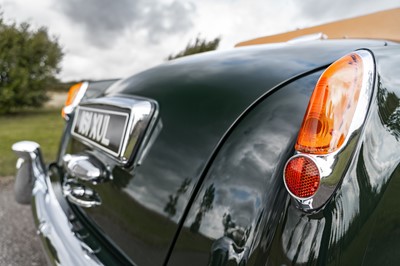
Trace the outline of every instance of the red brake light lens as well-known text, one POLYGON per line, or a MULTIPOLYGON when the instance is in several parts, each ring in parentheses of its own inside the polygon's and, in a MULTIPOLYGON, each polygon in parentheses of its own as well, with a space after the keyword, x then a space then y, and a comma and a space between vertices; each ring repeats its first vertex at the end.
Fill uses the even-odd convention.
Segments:
POLYGON ((320 181, 320 173, 318 168, 314 161, 307 157, 303 156, 297 156, 290 159, 286 165, 284 174, 284 178, 285 184, 288 190, 296 197, 302 199, 306 199, 311 197, 315 194, 319 187, 320 181))

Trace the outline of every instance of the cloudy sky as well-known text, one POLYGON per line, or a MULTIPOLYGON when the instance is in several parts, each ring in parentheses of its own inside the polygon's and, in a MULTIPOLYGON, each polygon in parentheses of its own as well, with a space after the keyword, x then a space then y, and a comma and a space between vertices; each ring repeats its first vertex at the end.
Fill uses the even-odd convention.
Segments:
POLYGON ((59 76, 63 81, 83 79, 103 79, 127 76, 163 62, 166 57, 183 49, 189 41, 199 35, 210 40, 220 36, 222 40, 219 49, 231 49, 236 43, 253 38, 274 34, 374 12, 400 6, 400 0, 338 0, 329 2, 317 0, 283 0, 279 1, 269 0, 204 0, 200 1, 188 0, 45 0, 26 1, 21 0, 0 0, 0 4, 3 16, 8 22, 20 22, 27 21, 35 27, 46 26, 51 34, 57 37, 63 48, 64 55, 59 76))

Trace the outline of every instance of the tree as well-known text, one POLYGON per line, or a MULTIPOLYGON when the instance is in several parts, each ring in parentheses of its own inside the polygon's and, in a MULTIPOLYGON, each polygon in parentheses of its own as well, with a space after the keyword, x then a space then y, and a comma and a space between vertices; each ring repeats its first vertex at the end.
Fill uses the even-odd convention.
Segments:
POLYGON ((194 43, 189 42, 184 50, 175 55, 169 55, 167 59, 168 60, 172 60, 177 58, 195 54, 215 50, 218 48, 220 42, 220 38, 218 37, 213 40, 209 41, 204 40, 206 39, 201 39, 197 36, 196 39, 194 43))
POLYGON ((32 30, 27 22, 18 25, 14 23, 10 24, 6 24, 0 16, 0 113, 8 113, 22 107, 39 107, 48 99, 46 95, 46 88, 50 82, 54 82, 56 73, 60 70, 58 66, 63 56, 60 46, 55 38, 50 38, 46 28, 42 27, 36 30, 32 30))

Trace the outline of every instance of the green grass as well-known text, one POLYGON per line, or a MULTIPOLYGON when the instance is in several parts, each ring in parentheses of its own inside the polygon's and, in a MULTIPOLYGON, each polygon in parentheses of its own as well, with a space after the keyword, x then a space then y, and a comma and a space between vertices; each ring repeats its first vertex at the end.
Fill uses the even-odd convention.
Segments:
POLYGON ((55 160, 63 128, 65 123, 60 114, 60 109, 54 110, 41 109, 37 110, 26 111, 16 114, 0 116, 0 176, 9 176, 15 174, 15 163, 17 158, 11 149, 13 143, 23 140, 31 140, 37 142, 41 145, 45 161, 47 163, 55 160))

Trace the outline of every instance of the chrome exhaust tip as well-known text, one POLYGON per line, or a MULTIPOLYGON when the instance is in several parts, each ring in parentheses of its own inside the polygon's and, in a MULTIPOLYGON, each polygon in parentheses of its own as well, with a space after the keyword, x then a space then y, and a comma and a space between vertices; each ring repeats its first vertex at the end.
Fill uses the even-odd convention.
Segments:
POLYGON ((23 204, 30 204, 32 197, 32 192, 35 180, 40 176, 45 174, 45 166, 40 147, 38 143, 30 141, 21 141, 12 145, 12 149, 18 157, 16 165, 17 170, 14 187, 14 191, 15 199, 18 203, 23 204))

